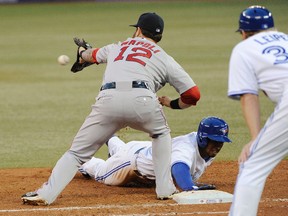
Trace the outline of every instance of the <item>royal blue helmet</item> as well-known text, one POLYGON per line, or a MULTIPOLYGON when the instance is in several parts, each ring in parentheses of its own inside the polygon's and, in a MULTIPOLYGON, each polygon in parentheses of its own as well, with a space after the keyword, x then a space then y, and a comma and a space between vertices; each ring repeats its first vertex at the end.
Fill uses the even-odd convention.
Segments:
POLYGON ((204 148, 207 146, 209 138, 211 140, 212 140, 220 142, 231 142, 231 141, 228 137, 229 127, 227 123, 223 120, 217 117, 209 117, 202 119, 199 125, 197 135, 197 141, 198 145, 202 148, 204 148))
POLYGON ((239 27, 237 31, 242 31, 240 30, 247 31, 256 31, 265 30, 274 27, 274 23, 273 19, 272 14, 269 10, 262 6, 251 6, 241 12, 239 20, 239 27))

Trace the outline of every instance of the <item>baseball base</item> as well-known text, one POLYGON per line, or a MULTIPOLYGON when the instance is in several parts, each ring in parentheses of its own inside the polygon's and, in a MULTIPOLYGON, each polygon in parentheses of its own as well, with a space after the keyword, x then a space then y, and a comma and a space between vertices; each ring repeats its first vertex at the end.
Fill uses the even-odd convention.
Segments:
POLYGON ((232 194, 223 191, 215 190, 200 190, 198 191, 191 191, 183 192, 173 195, 173 200, 177 202, 179 204, 203 204, 222 203, 227 203, 232 202, 233 196, 232 194))

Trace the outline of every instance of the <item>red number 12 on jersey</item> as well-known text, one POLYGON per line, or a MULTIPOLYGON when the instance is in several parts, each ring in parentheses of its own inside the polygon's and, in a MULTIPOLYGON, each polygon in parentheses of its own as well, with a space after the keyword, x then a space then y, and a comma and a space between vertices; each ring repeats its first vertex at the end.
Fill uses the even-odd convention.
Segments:
MULTIPOLYGON (((141 47, 135 47, 130 50, 134 53, 132 53, 128 54, 125 60, 127 61, 131 61, 136 62, 144 66, 146 65, 146 62, 145 62, 139 58, 142 57, 150 59, 152 56, 152 52, 148 49, 141 47)), ((124 58, 124 54, 129 46, 125 46, 121 48, 121 50, 119 54, 114 60, 115 61, 123 60, 124 58)))

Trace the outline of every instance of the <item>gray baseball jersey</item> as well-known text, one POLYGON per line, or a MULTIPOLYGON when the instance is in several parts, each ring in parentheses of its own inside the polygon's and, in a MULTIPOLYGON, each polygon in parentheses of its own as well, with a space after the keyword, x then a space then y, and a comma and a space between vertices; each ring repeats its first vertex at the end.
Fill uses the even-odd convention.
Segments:
POLYGON ((275 31, 265 31, 248 38, 238 44, 233 50, 230 61, 229 76, 229 84, 228 97, 239 99, 240 95, 248 93, 258 95, 258 90, 262 90, 276 105, 274 111, 269 118, 257 138, 252 145, 249 159, 241 165, 235 189, 235 201, 230 213, 232 215, 256 215, 258 206, 266 179, 273 169, 288 153, 288 35, 275 31), (242 205, 238 205, 238 201, 242 202, 242 205))
POLYGON ((97 63, 108 63, 105 72, 103 83, 128 81, 141 80, 147 81, 150 89, 155 93, 164 86, 167 82, 174 87, 179 94, 184 92, 195 85, 193 81, 180 65, 159 46, 144 38, 128 38, 126 41, 108 45, 100 49, 96 52, 94 57, 97 63))
POLYGON ((180 94, 195 86, 195 84, 191 78, 175 60, 171 57, 155 43, 149 40, 142 38, 129 38, 121 43, 109 45, 94 51, 92 56, 95 60, 97 64, 103 63, 107 63, 107 65, 103 79, 103 85, 90 114, 85 120, 82 126, 76 135, 69 150, 60 158, 53 170, 48 182, 43 184, 41 188, 37 190, 38 195, 47 201, 48 204, 52 203, 66 186, 74 177, 80 165, 91 159, 97 150, 116 132, 122 128, 129 126, 129 127, 146 132, 152 137, 152 141, 154 169, 156 178, 156 193, 158 197, 166 197, 177 191, 171 177, 170 165, 171 157, 171 141, 170 130, 161 106, 155 93, 167 83, 173 86, 178 93, 180 94))
MULTIPOLYGON (((125 144, 122 140, 117 137, 112 137, 108 143, 108 149, 111 156, 105 161, 102 159, 93 157, 92 159, 81 166, 80 170, 87 173, 97 181, 108 185, 121 186, 125 185, 134 180, 139 180, 143 183, 146 179, 151 180, 155 180, 155 176, 152 157, 152 141, 132 141, 125 144)), ((213 157, 206 161, 200 155, 196 138, 196 132, 191 133, 173 138, 172 145, 171 166, 176 163, 181 162, 186 164, 190 169, 190 173, 194 182, 197 181, 214 159, 213 157)), ((149 185, 151 181, 147 181, 149 185)))

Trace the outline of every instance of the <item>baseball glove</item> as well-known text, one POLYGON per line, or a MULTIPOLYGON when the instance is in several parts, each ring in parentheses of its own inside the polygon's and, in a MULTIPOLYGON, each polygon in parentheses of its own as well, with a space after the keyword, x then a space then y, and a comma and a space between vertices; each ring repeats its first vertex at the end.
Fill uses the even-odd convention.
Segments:
POLYGON ((71 69, 72 72, 74 73, 78 72, 82 70, 86 67, 90 66, 91 65, 95 63, 86 62, 82 63, 80 63, 80 59, 81 57, 79 53, 79 48, 82 47, 87 50, 88 49, 92 48, 92 46, 83 39, 80 39, 76 37, 72 39, 74 40, 74 41, 77 46, 78 46, 77 51, 77 55, 76 60, 71 69))
POLYGON ((197 190, 215 190, 216 188, 216 186, 212 184, 198 183, 196 184, 198 188, 197 190))

